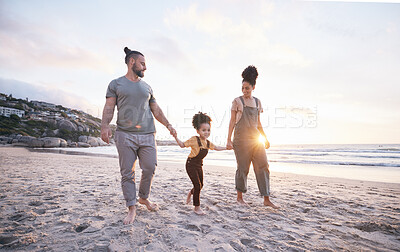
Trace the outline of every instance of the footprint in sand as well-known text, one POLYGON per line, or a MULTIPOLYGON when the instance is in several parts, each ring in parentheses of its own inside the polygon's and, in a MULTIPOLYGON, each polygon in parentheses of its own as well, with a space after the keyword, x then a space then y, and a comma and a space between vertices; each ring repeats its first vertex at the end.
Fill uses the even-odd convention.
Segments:
POLYGON ((46 213, 46 209, 34 209, 33 211, 37 214, 41 215, 46 213))
POLYGON ((44 202, 38 201, 31 201, 29 204, 29 206, 41 206, 43 203, 44 202))
POLYGON ((99 220, 102 221, 106 219, 102 216, 88 216, 94 218, 95 220, 99 220))
POLYGON ((31 221, 36 219, 36 217, 32 215, 28 214, 24 212, 22 213, 18 213, 10 217, 9 216, 9 220, 19 222, 27 220, 30 220, 31 221))
POLYGON ((240 243, 239 242, 238 240, 233 240, 229 242, 229 243, 234 250, 239 251, 245 251, 245 247, 240 243))
POLYGON ((206 234, 210 232, 211 232, 211 227, 210 225, 202 224, 200 226, 201 232, 202 230, 202 233, 206 234))
POLYGON ((13 244, 17 242, 18 242, 18 238, 13 236, 0 236, 0 244, 4 246, 12 245, 13 244))
POLYGON ((300 224, 306 222, 304 220, 300 218, 297 218, 293 221, 297 224, 300 224))
POLYGON ((196 231, 200 232, 201 230, 198 226, 191 224, 187 224, 184 228, 191 231, 196 231))
POLYGON ((233 230, 233 227, 228 225, 223 225, 222 228, 229 230, 233 230))
POLYGON ((240 241, 243 245, 247 246, 251 244, 253 242, 251 241, 253 240, 249 239, 243 238, 245 239, 241 239, 240 241))
POLYGON ((82 223, 84 224, 81 224, 76 227, 75 226, 75 231, 79 233, 83 231, 89 227, 90 225, 86 223, 82 223))

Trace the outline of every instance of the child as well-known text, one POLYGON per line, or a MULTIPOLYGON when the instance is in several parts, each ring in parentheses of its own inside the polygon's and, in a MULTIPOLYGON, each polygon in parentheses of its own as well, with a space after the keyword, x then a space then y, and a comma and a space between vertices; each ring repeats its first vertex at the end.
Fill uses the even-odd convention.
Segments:
POLYGON ((188 205, 193 194, 193 198, 194 212, 199 215, 203 215, 205 214, 200 207, 200 191, 203 186, 203 172, 202 168, 203 162, 204 157, 208 154, 208 149, 220 151, 221 150, 226 150, 226 147, 222 147, 216 146, 207 139, 210 135, 210 128, 211 118, 204 113, 200 112, 193 116, 192 125, 196 129, 199 136, 194 136, 189 139, 184 143, 176 137, 175 138, 178 144, 182 148, 187 147, 191 147, 191 152, 187 159, 186 166, 186 170, 193 184, 193 188, 189 192, 187 196, 187 203, 188 205))

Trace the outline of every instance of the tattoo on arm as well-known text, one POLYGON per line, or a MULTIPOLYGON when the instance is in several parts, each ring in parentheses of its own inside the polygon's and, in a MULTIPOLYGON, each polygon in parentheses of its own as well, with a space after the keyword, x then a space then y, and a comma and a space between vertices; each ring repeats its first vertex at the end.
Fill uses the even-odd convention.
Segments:
POLYGON ((101 121, 102 126, 108 126, 110 123, 112 119, 114 114, 115 104, 114 100, 107 100, 103 110, 102 121, 102 123, 101 121))
POLYGON ((155 118, 162 124, 165 126, 168 126, 169 124, 169 122, 165 116, 163 112, 156 102, 154 102, 150 104, 151 109, 155 118))

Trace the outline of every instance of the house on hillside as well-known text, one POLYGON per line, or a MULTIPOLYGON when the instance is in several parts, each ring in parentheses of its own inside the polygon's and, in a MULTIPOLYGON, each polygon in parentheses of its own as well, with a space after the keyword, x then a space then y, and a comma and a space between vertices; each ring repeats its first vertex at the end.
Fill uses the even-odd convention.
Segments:
POLYGON ((23 117, 25 115, 25 111, 13 108, 5 107, 1 107, 0 105, 0 115, 4 116, 9 117, 13 114, 15 114, 20 117, 23 117))
POLYGON ((56 113, 52 112, 49 116, 47 116, 48 119, 57 120, 55 121, 61 120, 64 118, 60 115, 62 114, 57 112, 56 113))
POLYGON ((29 112, 27 116, 30 120, 36 120, 47 121, 45 117, 42 116, 40 112, 29 112))
POLYGON ((54 104, 49 103, 40 101, 31 101, 34 106, 40 107, 44 107, 54 109, 56 108, 56 105, 54 104))
POLYGON ((79 116, 76 115, 72 113, 67 113, 67 116, 73 120, 75 120, 79 119, 79 116))

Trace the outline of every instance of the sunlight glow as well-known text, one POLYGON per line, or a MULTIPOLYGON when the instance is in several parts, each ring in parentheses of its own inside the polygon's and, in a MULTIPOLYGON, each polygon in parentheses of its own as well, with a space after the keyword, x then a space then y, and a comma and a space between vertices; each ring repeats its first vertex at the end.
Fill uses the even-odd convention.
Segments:
POLYGON ((266 142, 266 138, 264 136, 260 135, 258 141, 259 139, 259 142, 264 144, 266 142))

